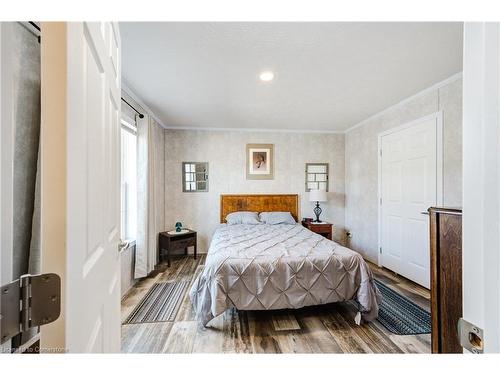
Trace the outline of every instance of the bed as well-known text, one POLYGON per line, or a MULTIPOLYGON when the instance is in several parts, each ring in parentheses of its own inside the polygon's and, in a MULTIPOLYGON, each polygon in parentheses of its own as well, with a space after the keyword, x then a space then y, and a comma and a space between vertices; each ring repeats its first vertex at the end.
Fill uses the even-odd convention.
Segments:
POLYGON ((190 291, 190 298, 197 318, 205 327, 213 319, 228 309, 234 307, 240 310, 261 310, 296 309, 307 306, 352 300, 356 301, 359 311, 356 319, 358 324, 361 320, 370 321, 376 318, 381 297, 374 283, 372 272, 361 256, 355 252, 308 230, 299 224, 249 224, 227 225, 224 220, 229 213, 241 211, 252 211, 256 212, 279 211, 290 212, 296 222, 298 218, 298 195, 222 195, 220 212, 221 224, 214 233, 208 253, 204 269, 195 280, 190 291))

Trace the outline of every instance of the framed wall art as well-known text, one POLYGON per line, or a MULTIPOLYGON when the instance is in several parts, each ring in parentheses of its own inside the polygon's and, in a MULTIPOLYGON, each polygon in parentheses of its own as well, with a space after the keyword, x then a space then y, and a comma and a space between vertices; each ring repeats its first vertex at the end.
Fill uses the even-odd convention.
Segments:
POLYGON ((246 179, 251 180, 255 180, 274 179, 274 144, 246 144, 246 179))

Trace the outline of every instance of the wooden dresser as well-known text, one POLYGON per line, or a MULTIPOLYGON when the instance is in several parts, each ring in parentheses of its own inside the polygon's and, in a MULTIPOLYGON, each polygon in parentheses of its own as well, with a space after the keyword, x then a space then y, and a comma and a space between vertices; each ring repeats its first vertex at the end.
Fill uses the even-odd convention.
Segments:
POLYGON ((431 341, 432 353, 462 353, 464 349, 460 346, 457 328, 459 319, 462 315, 462 211, 458 209, 438 208, 433 207, 428 210, 430 218, 431 283, 431 305, 432 327, 431 341))

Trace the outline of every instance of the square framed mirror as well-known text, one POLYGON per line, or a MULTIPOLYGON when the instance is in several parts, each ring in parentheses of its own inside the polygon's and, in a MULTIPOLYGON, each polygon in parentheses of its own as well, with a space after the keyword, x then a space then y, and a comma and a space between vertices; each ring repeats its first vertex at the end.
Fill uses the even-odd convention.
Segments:
POLYGON ((305 168, 305 191, 308 192, 311 190, 321 190, 328 191, 329 179, 328 173, 329 173, 329 163, 306 163, 305 168))
POLYGON ((208 192, 208 162, 182 162, 182 176, 183 192, 208 192))

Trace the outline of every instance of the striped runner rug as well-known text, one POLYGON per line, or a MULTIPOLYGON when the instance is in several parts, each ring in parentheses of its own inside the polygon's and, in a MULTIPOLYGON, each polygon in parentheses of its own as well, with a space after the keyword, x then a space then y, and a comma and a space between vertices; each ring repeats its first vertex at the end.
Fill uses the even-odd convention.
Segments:
POLYGON ((379 314, 377 320, 389 331, 398 335, 409 335, 426 334, 431 333, 431 317, 430 313, 376 279, 375 282, 382 295, 382 302, 379 309, 379 314))
POLYGON ((145 296, 141 300, 128 317, 123 324, 147 323, 156 322, 163 322, 174 321, 184 296, 186 288, 190 282, 187 281, 181 281, 179 282, 155 283, 145 296))

